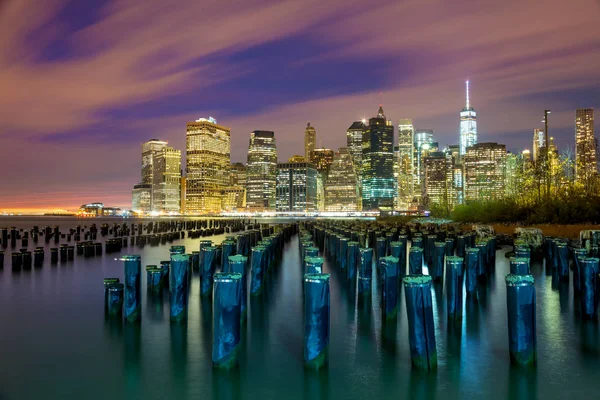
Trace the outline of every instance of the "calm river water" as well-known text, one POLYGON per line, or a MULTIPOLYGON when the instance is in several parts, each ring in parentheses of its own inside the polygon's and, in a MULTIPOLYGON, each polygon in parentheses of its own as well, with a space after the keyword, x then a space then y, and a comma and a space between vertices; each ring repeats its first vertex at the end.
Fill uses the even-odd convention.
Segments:
MULTIPOLYGON (((211 361, 211 303, 199 297, 199 276, 193 276, 187 325, 169 324, 169 295, 158 298, 146 294, 144 270, 142 282, 143 323, 138 327, 105 320, 103 306, 103 277, 123 277, 123 266, 116 253, 90 259, 79 256, 72 262, 50 266, 48 250, 43 268, 13 273, 10 266, 10 247, 6 248, 5 267, 0 273, 0 400, 45 399, 393 399, 523 398, 598 398, 600 391, 600 333, 597 324, 583 324, 574 313, 573 293, 570 284, 554 288, 542 265, 531 266, 537 289, 537 322, 538 366, 534 370, 510 367, 507 332, 505 279, 509 266, 504 254, 509 248, 498 251, 494 276, 479 304, 466 303, 462 326, 448 328, 446 320, 444 290, 442 286, 433 288, 439 370, 431 373, 416 372, 411 367, 404 296, 401 291, 398 321, 383 328, 375 284, 372 302, 358 305, 346 288, 338 271, 325 261, 324 269, 331 274, 331 336, 329 368, 316 374, 303 368, 303 337, 302 292, 297 237, 286 245, 280 266, 268 277, 266 290, 261 298, 250 301, 239 368, 230 374, 213 371, 211 361)), ((30 227, 60 224, 63 232, 69 227, 91 222, 64 218, 5 218, 0 218, 0 226, 30 227)), ((143 266, 168 258, 168 246, 123 249, 122 254, 141 254, 143 266)), ((171 244, 183 244, 189 252, 198 248, 198 239, 186 239, 171 244)), ((214 236, 212 240, 219 243, 224 236, 214 236)))

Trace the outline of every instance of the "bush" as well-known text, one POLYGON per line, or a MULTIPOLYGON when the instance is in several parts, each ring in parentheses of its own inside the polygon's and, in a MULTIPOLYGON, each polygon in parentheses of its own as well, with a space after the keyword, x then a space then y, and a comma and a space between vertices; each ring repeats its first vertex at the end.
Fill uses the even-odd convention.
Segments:
POLYGON ((451 212, 449 218, 457 222, 472 223, 497 223, 520 222, 528 225, 549 223, 553 224, 600 223, 600 196, 579 196, 575 195, 567 198, 554 197, 532 205, 522 205, 511 199, 483 202, 471 202, 458 206, 451 212))

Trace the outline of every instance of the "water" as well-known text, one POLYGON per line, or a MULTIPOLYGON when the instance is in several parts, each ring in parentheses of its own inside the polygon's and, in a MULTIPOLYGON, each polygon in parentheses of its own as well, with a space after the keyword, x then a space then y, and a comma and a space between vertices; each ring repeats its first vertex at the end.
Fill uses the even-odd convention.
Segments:
MULTIPOLYGON (((439 370, 432 373, 415 372, 411 368, 403 290, 397 321, 382 328, 376 283, 371 303, 358 304, 346 289, 341 277, 326 259, 324 269, 331 274, 331 337, 329 366, 327 371, 316 373, 303 369, 303 334, 302 293, 297 236, 285 248, 280 266, 270 275, 262 298, 250 300, 239 369, 231 373, 213 371, 211 361, 211 303, 199 297, 199 277, 193 276, 187 325, 170 325, 168 295, 159 300, 145 294, 145 270, 142 281, 142 325, 137 327, 104 320, 102 278, 123 276, 123 267, 116 253, 90 259, 77 256, 74 262, 51 267, 47 251, 44 268, 12 273, 9 254, 5 255, 5 268, 0 274, 0 400, 38 399, 286 399, 499 398, 596 398, 600 393, 600 334, 597 324, 584 324, 575 316, 572 289, 568 284, 554 289, 541 264, 531 266, 537 289, 537 320, 538 366, 534 369, 511 368, 509 360, 504 276, 509 270, 506 249, 498 251, 495 273, 480 304, 465 303, 463 324, 455 328, 446 326, 444 288, 433 288, 439 370)), ((59 218, 38 220, 0 219, 0 226, 28 227, 60 224, 62 229, 81 224, 81 220, 59 218)), ((143 266, 168 258, 168 245, 125 249, 122 254, 141 254, 143 266)), ((198 248, 198 240, 186 239, 171 244, 184 244, 188 252, 198 248)), ((224 236, 214 236, 212 240, 219 243, 224 236)))

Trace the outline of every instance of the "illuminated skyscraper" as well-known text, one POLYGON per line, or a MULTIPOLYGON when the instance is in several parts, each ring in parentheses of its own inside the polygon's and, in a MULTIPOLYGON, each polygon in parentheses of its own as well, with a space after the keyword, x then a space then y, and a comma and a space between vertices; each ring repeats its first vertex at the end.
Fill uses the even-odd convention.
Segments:
POLYGON ((365 121, 356 121, 348 128, 347 133, 347 148, 352 160, 357 176, 360 176, 360 173, 362 165, 362 148, 363 134, 365 130, 365 121))
POLYGON ((246 165, 240 162, 231 163, 230 176, 230 186, 239 186, 245 188, 246 184, 246 165))
POLYGON ((164 147, 155 154, 153 168, 152 199, 152 211, 163 213, 179 213, 181 205, 180 198, 181 170, 181 151, 170 147, 164 147))
POLYGON ((289 162, 287 163, 280 163, 277 165, 276 190, 276 212, 313 212, 317 211, 317 171, 311 163, 303 162, 289 162))
POLYGON ((312 159, 312 153, 316 146, 316 132, 315 128, 310 125, 309 121, 305 130, 305 158, 306 162, 314 162, 312 159))
POLYGON ((468 147, 464 159, 465 176, 464 187, 466 201, 484 201, 500 199, 505 196, 506 151, 506 146, 501 144, 493 143, 479 143, 472 146, 468 147))
POLYGON ((580 182, 587 186, 590 179, 598 174, 596 147, 594 129, 594 120, 593 109, 576 109, 575 132, 576 149, 575 160, 575 171, 576 181, 580 182))
POLYGON ((540 153, 545 146, 545 138, 543 129, 539 129, 535 128, 533 132, 533 140, 532 147, 533 161, 537 161, 538 157, 541 153, 540 153))
POLYGON ((398 155, 397 160, 398 168, 397 187, 398 195, 397 207, 401 210, 408 210, 412 202, 414 194, 414 127, 411 119, 400 119, 398 127, 398 155))
POLYGON ((463 190, 464 184, 464 177, 463 160, 460 155, 460 145, 450 145, 445 151, 447 162, 447 177, 448 199, 448 204, 451 209, 457 205, 464 203, 464 194, 463 190))
POLYGON ((231 163, 230 178, 230 186, 225 189, 223 193, 223 202, 222 206, 223 210, 228 211, 242 210, 246 205, 246 165, 239 162, 231 163))
POLYGON ((363 137, 362 168, 362 204, 363 210, 390 210, 393 208, 395 185, 393 173, 393 141, 394 129, 392 123, 386 119, 381 105, 377 116, 369 119, 369 123, 365 130, 363 137))
POLYGON ((150 209, 146 211, 152 211, 153 197, 152 186, 154 182, 153 178, 155 157, 160 151, 168 145, 167 141, 163 141, 156 139, 151 139, 141 145, 141 153, 142 157, 141 162, 142 166, 141 171, 141 185, 150 185, 150 209))
POLYGON ((522 154, 520 158, 517 154, 508 152, 506 157, 505 190, 506 196, 510 198, 514 198, 518 197, 519 193, 522 189, 522 184, 521 180, 522 174, 519 173, 519 171, 523 166, 523 161, 522 154))
POLYGON ((253 211, 275 211, 276 205, 276 184, 277 162, 277 150, 274 132, 257 130, 252 132, 250 136, 247 167, 246 202, 246 207, 253 211))
POLYGON ((476 113, 473 107, 470 106, 469 91, 469 82, 467 79, 466 84, 466 102, 465 106, 460 113, 460 155, 463 156, 466 154, 466 148, 477 143, 477 134, 476 113))
POLYGON ((224 189, 228 187, 230 183, 230 129, 219 124, 210 116, 208 119, 202 118, 187 124, 186 145, 186 213, 196 214, 201 213, 213 213, 222 211, 222 199, 224 189))
POLYGON ((325 210, 337 212, 351 212, 358 211, 358 180, 354 170, 352 158, 347 148, 340 148, 335 155, 324 185, 325 201, 325 210))
POLYGON ((323 174, 327 174, 329 168, 333 161, 334 151, 330 149, 322 148, 318 148, 313 150, 312 163, 319 172, 323 174))
POLYGON ((423 162, 425 173, 425 194, 430 206, 434 204, 442 206, 450 206, 450 197, 448 187, 448 170, 446 154, 440 151, 434 151, 436 152, 431 152, 425 157, 423 162))
POLYGON ((418 202, 425 192, 425 171, 423 162, 428 153, 432 151, 437 151, 437 146, 434 141, 433 130, 429 129, 416 129, 414 136, 413 171, 413 196, 418 202))
POLYGON ((132 211, 139 213, 147 213, 151 211, 151 202, 152 184, 138 184, 134 186, 132 193, 132 211))
POLYGON ((167 141, 163 141, 156 139, 152 139, 142 144, 141 148, 142 154, 142 168, 141 172, 142 178, 141 184, 153 184, 153 168, 154 158, 157 153, 168 145, 167 141))

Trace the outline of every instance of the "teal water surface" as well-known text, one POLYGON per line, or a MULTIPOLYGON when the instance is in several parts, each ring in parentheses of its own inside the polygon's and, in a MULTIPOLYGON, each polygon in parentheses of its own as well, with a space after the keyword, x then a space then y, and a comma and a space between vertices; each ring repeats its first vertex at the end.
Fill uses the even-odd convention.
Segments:
MULTIPOLYGON (((328 369, 318 373, 303 370, 303 338, 302 291, 297 236, 285 245, 282 262, 267 278, 266 289, 261 297, 249 301, 248 322, 243 328, 243 346, 238 370, 227 373, 213 371, 211 361, 212 331, 211 301, 199 297, 199 277, 193 275, 187 324, 169 323, 169 302, 167 293, 158 298, 145 293, 145 270, 142 275, 142 326, 134 326, 104 319, 102 278, 123 276, 123 266, 118 253, 89 259, 79 256, 72 262, 50 266, 48 251, 44 268, 14 273, 10 267, 10 247, 6 249, 4 270, 0 271, 0 400, 43 399, 356 399, 561 398, 597 398, 600 394, 600 334, 596 323, 583 324, 576 315, 570 283, 554 287, 542 264, 532 265, 532 273, 536 280, 538 365, 534 370, 511 367, 509 362, 504 275, 508 274, 509 266, 504 254, 509 248, 498 251, 494 274, 477 304, 466 302, 461 325, 448 327, 445 316, 445 293, 442 285, 433 288, 438 364, 438 370, 427 374, 411 369, 404 296, 402 289, 396 322, 382 326, 377 284, 373 285, 372 301, 358 303, 339 272, 326 257, 324 271, 331 273, 331 337, 328 369)), ((167 258, 170 244, 184 244, 188 252, 197 249, 199 239, 186 239, 162 246, 124 249, 121 254, 141 254, 143 267, 167 258)), ((218 243, 223 239, 222 235, 210 238, 218 243)))

